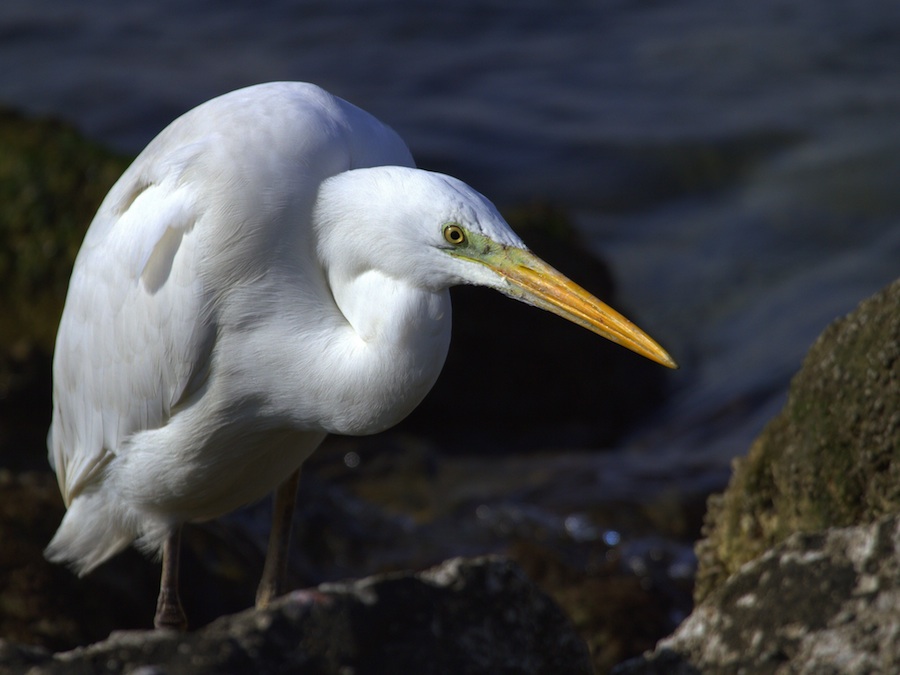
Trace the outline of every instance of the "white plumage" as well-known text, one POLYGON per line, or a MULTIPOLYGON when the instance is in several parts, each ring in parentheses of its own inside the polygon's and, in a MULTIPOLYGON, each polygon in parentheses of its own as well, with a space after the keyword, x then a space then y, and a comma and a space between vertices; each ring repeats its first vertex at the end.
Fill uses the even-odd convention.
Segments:
POLYGON ((269 493, 297 469, 328 433, 370 434, 392 426, 410 412, 430 390, 443 364, 450 337, 449 285, 464 283, 482 284, 560 314, 665 364, 674 365, 664 351, 637 329, 533 256, 486 199, 456 179, 415 169, 407 147, 394 132, 363 111, 307 83, 274 83, 242 89, 205 103, 176 120, 145 149, 107 195, 89 229, 74 267, 56 344, 49 453, 68 511, 46 554, 85 574, 136 539, 142 548, 157 552, 181 523, 217 517, 269 493))

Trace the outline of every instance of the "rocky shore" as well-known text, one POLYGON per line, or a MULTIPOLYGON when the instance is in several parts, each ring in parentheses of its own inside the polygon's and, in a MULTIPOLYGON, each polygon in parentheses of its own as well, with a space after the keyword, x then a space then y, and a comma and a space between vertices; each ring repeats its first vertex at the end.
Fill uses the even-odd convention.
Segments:
POLYGON ((670 673, 840 673, 847 675, 900 672, 900 310, 899 280, 861 304, 853 313, 831 325, 812 347, 799 374, 793 380, 786 406, 764 431, 745 458, 736 461, 732 481, 724 494, 711 497, 704 537, 696 546, 699 560, 694 611, 672 636, 661 641, 656 649, 613 670, 619 675, 670 673))
POLYGON ((388 575, 353 582, 322 585, 315 589, 290 593, 265 610, 249 610, 223 617, 194 632, 183 634, 172 631, 119 631, 92 645, 57 654, 0 641, 0 672, 28 672, 33 675, 150 672, 171 675, 202 673, 342 673, 359 675, 395 672, 430 674, 483 673, 592 673, 589 650, 558 606, 536 588, 514 564, 498 559, 453 559, 421 573, 388 575))
MULTIPOLYGON (((537 640, 502 622, 488 627, 493 601, 479 590, 462 588, 472 606, 484 605, 483 622, 471 611, 466 621, 494 632, 479 635, 498 657, 454 671, 410 669, 415 672, 496 672, 506 655, 516 654, 539 671, 558 650, 549 641, 567 635, 601 670, 648 647, 673 627, 689 608, 689 542, 698 527, 702 494, 695 495, 686 514, 654 503, 654 497, 606 494, 584 478, 600 474, 602 456, 557 448, 607 446, 634 421, 651 413, 664 397, 663 369, 533 311, 465 290, 455 303, 454 347, 440 385, 412 418, 391 434, 367 439, 332 439, 310 462, 301 486, 291 572, 292 587, 313 589, 348 578, 367 578, 368 588, 399 578, 414 587, 425 582, 415 572, 460 556, 500 555, 511 562, 461 562, 485 569, 483 576, 513 614, 540 595, 566 620, 537 640), (461 396, 469 397, 484 419, 478 436, 462 435, 447 412, 461 396), (465 366, 480 360, 521 380, 487 377, 473 388, 465 366), (531 410, 504 392, 525 390, 536 376, 554 395, 530 399, 531 410), (498 332, 478 330, 484 316, 497 317, 517 339, 511 343, 498 332), (620 513, 639 535, 625 542, 617 531, 620 513), (624 384, 615 392, 593 386, 607 376, 624 384), (643 609, 631 622, 615 619, 636 605, 643 609), (672 540, 658 534, 663 521, 671 523, 672 540), (534 423, 515 434, 523 414, 534 423), (652 530, 656 539, 639 538, 652 530), (527 372, 515 365, 530 362, 527 372)), ((71 264, 94 209, 129 160, 96 147, 63 123, 0 114, 0 239, 0 305, 6 318, 0 332, 0 613, 0 673, 28 667, 90 669, 100 662, 87 656, 144 639, 162 645, 149 629, 159 572, 158 565, 129 550, 83 580, 43 560, 42 551, 62 517, 62 504, 46 458, 52 344, 71 264), (111 632, 136 631, 108 640, 111 632)), ((194 629, 185 640, 213 640, 234 623, 206 633, 213 621, 251 608, 264 548, 268 504, 263 503, 227 521, 187 528, 183 561, 184 601, 194 629)), ((606 266, 584 252, 564 212, 534 204, 509 216, 537 247, 569 262, 572 275, 609 299, 615 293, 606 266)), ((395 624, 394 651, 404 642, 421 659, 456 663, 443 646, 414 637, 419 626, 372 615, 373 629, 395 624)), ((451 622, 441 629, 451 643, 464 625, 451 622)), ((452 615, 459 603, 434 610, 452 615)), ((254 625, 259 619, 250 611, 243 620, 254 625)), ((110 663, 137 663, 111 657, 110 663)), ((328 626, 303 631, 330 632, 328 626)), ((167 650, 179 641, 170 635, 167 650)))
MULTIPOLYGON (((896 282, 829 327, 812 348, 791 387, 788 402, 735 467, 728 490, 710 498, 700 542, 692 613, 693 560, 683 552, 699 535, 706 494, 666 492, 665 481, 636 497, 615 490, 614 477, 596 489, 611 464, 585 453, 511 454, 534 449, 604 445, 660 403, 665 388, 660 373, 617 351, 598 357, 594 340, 580 346, 577 330, 546 336, 557 326, 532 312, 503 318, 522 339, 510 363, 533 358, 542 379, 589 382, 602 376, 630 383, 624 394, 590 402, 609 416, 593 417, 582 407, 589 393, 574 388, 541 417, 561 424, 511 437, 503 431, 522 411, 487 387, 478 393, 493 422, 477 440, 456 434, 443 412, 466 384, 452 378, 397 435, 361 442, 337 438, 314 459, 301 489, 292 582, 296 590, 264 613, 248 609, 261 565, 260 523, 266 522, 265 504, 227 521, 191 528, 186 537, 185 600, 194 629, 185 635, 149 631, 159 568, 131 550, 82 581, 43 560, 41 552, 60 519, 62 505, 45 457, 51 343, 70 263, 90 214, 127 161, 96 148, 62 125, 30 122, 10 113, 0 117, 4 146, 18 151, 0 156, 0 217, 3 324, 0 346, 0 673, 186 672, 433 673, 713 673, 891 673, 900 670, 900 311, 900 282, 896 282), (541 343, 563 344, 564 362, 541 357, 541 343), (446 441, 439 450, 422 434, 429 428, 446 441)), ((459 302, 459 347, 448 373, 471 361, 465 349, 503 349, 472 339, 479 316, 506 310, 474 296, 459 302)), ((565 235, 550 237, 543 247, 563 246, 572 235, 559 212, 530 209, 522 220, 552 221, 565 235)), ((575 259, 582 280, 598 267, 570 252, 555 256, 575 259)), ((586 284, 612 291, 609 275, 602 267, 586 284)))

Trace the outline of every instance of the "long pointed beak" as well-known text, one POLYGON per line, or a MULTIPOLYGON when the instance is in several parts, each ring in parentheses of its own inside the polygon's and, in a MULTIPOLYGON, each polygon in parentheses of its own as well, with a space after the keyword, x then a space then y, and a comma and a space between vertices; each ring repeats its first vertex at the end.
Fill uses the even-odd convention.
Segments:
POLYGON ((508 282, 508 287, 500 290, 514 298, 549 311, 669 368, 677 368, 675 361, 657 342, 626 318, 527 250, 506 246, 503 250, 480 261, 508 282))

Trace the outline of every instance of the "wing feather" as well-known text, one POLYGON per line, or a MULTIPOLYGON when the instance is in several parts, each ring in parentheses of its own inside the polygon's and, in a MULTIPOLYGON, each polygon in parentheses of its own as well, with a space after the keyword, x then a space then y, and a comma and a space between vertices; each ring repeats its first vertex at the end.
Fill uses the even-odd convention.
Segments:
POLYGON ((54 363, 54 412, 49 440, 50 460, 55 469, 67 505, 100 473, 127 437, 138 430, 157 428, 166 422, 174 405, 184 394, 193 373, 202 368, 212 346, 212 326, 204 325, 204 289, 194 273, 197 252, 195 226, 203 215, 189 188, 178 183, 179 165, 167 164, 171 171, 162 176, 145 176, 137 169, 127 171, 98 212, 75 264, 58 335, 54 363), (125 209, 120 211, 122 194, 126 196, 125 209))

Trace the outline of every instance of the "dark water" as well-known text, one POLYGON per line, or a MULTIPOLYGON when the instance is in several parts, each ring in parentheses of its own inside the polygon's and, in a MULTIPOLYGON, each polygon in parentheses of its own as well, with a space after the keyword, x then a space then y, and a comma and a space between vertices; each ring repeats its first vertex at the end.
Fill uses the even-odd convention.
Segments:
POLYGON ((633 435, 611 462, 625 474, 650 462, 658 470, 721 470, 733 456, 746 452, 751 439, 781 405, 788 381, 814 337, 832 320, 897 276, 900 257, 900 4, 896 0, 799 3, 786 0, 747 2, 712 0, 427 3, 415 0, 245 3, 196 0, 132 3, 109 0, 5 0, 0 11, 0 101, 36 114, 50 114, 73 122, 91 136, 134 153, 176 115, 207 98, 242 85, 274 79, 312 80, 378 115, 405 136, 421 165, 457 174, 502 205, 549 198, 571 211, 597 251, 612 263, 624 301, 640 324, 665 344, 683 367, 672 379, 672 402, 654 426, 633 435))

